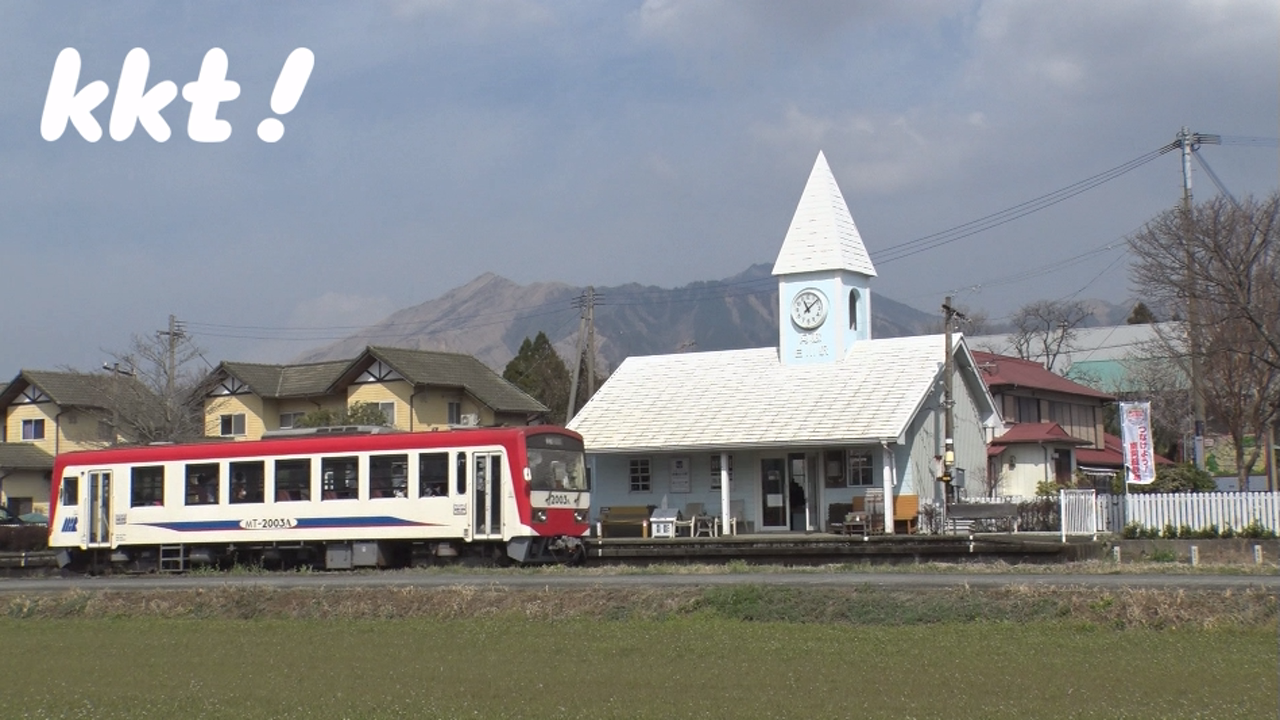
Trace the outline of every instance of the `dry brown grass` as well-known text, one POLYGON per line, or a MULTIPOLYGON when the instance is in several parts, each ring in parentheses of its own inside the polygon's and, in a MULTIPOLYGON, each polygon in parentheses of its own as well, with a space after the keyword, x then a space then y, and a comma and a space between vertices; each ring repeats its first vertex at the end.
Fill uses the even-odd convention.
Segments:
POLYGON ((74 591, 57 594, 11 595, 0 601, 3 614, 12 618, 79 618, 362 619, 397 619, 418 618, 448 620, 494 617, 515 617, 543 621, 574 619, 661 619, 700 615, 751 621, 842 624, 903 625, 951 622, 1074 622, 1119 628, 1258 627, 1277 622, 1277 598, 1264 590, 1208 591, 1141 589, 1050 588, 1027 585, 998 588, 954 588, 901 591, 866 587, 806 589, 757 585, 705 588, 603 588, 560 590, 534 590, 462 585, 439 589, 410 587, 374 588, 273 589, 264 585, 228 585, 205 589, 149 591, 74 591))

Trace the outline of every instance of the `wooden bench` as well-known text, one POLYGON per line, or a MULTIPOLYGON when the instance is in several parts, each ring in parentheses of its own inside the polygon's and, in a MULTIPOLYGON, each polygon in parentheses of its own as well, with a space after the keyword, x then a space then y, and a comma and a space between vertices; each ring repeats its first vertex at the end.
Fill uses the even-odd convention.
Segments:
POLYGON ((952 532, 957 532, 959 523, 964 521, 970 527, 975 520, 1011 521, 1013 533, 1018 531, 1020 519, 1018 505, 1014 503, 964 503, 947 506, 946 511, 946 518, 952 532))
POLYGON ((597 537, 648 537, 649 522, 654 506, 612 506, 601 508, 597 523, 597 537))
POLYGON ((899 495, 894 498, 894 526, 896 533, 900 526, 905 533, 912 534, 916 532, 919 513, 919 495, 899 495))

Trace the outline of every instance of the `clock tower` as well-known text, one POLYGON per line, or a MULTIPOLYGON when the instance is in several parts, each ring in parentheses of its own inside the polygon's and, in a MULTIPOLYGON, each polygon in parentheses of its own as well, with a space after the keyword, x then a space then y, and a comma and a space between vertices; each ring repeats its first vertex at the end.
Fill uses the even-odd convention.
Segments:
POLYGON ((831 363, 842 359, 856 341, 870 339, 870 280, 876 273, 840 190, 821 151, 812 170, 772 271, 779 284, 779 353, 782 363, 788 365, 831 363))

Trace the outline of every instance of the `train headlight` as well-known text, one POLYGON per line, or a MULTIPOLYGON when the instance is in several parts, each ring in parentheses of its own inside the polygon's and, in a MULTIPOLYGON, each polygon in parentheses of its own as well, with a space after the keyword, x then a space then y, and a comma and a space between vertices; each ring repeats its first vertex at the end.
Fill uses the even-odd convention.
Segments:
POLYGON ((574 519, 575 523, 580 524, 587 523, 588 511, 584 509, 574 510, 574 519))
POLYGON ((533 521, 536 523, 547 523, 547 511, 544 509, 538 509, 533 512, 533 521))

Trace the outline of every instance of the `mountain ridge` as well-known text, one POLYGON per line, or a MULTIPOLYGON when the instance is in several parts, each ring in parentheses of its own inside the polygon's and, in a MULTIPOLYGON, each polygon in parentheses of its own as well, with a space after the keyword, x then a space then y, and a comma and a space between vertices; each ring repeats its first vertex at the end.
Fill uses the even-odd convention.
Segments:
MULTIPOLYGON (((588 289, 561 282, 537 282, 524 285, 487 271, 467 283, 430 300, 395 311, 379 321, 340 340, 300 354, 294 362, 311 362, 355 357, 369 344, 470 354, 500 373, 525 340, 543 331, 564 358, 576 353, 579 316, 575 303, 588 289)), ((697 281, 673 289, 635 283, 595 288, 594 320, 598 371, 606 373, 630 356, 777 346, 777 290, 771 264, 759 263, 723 280, 697 281)), ((941 318, 876 293, 872 301, 872 336, 882 338, 939 332, 941 318)), ((1107 315, 1107 308, 1097 308, 1095 315, 1107 315)))

